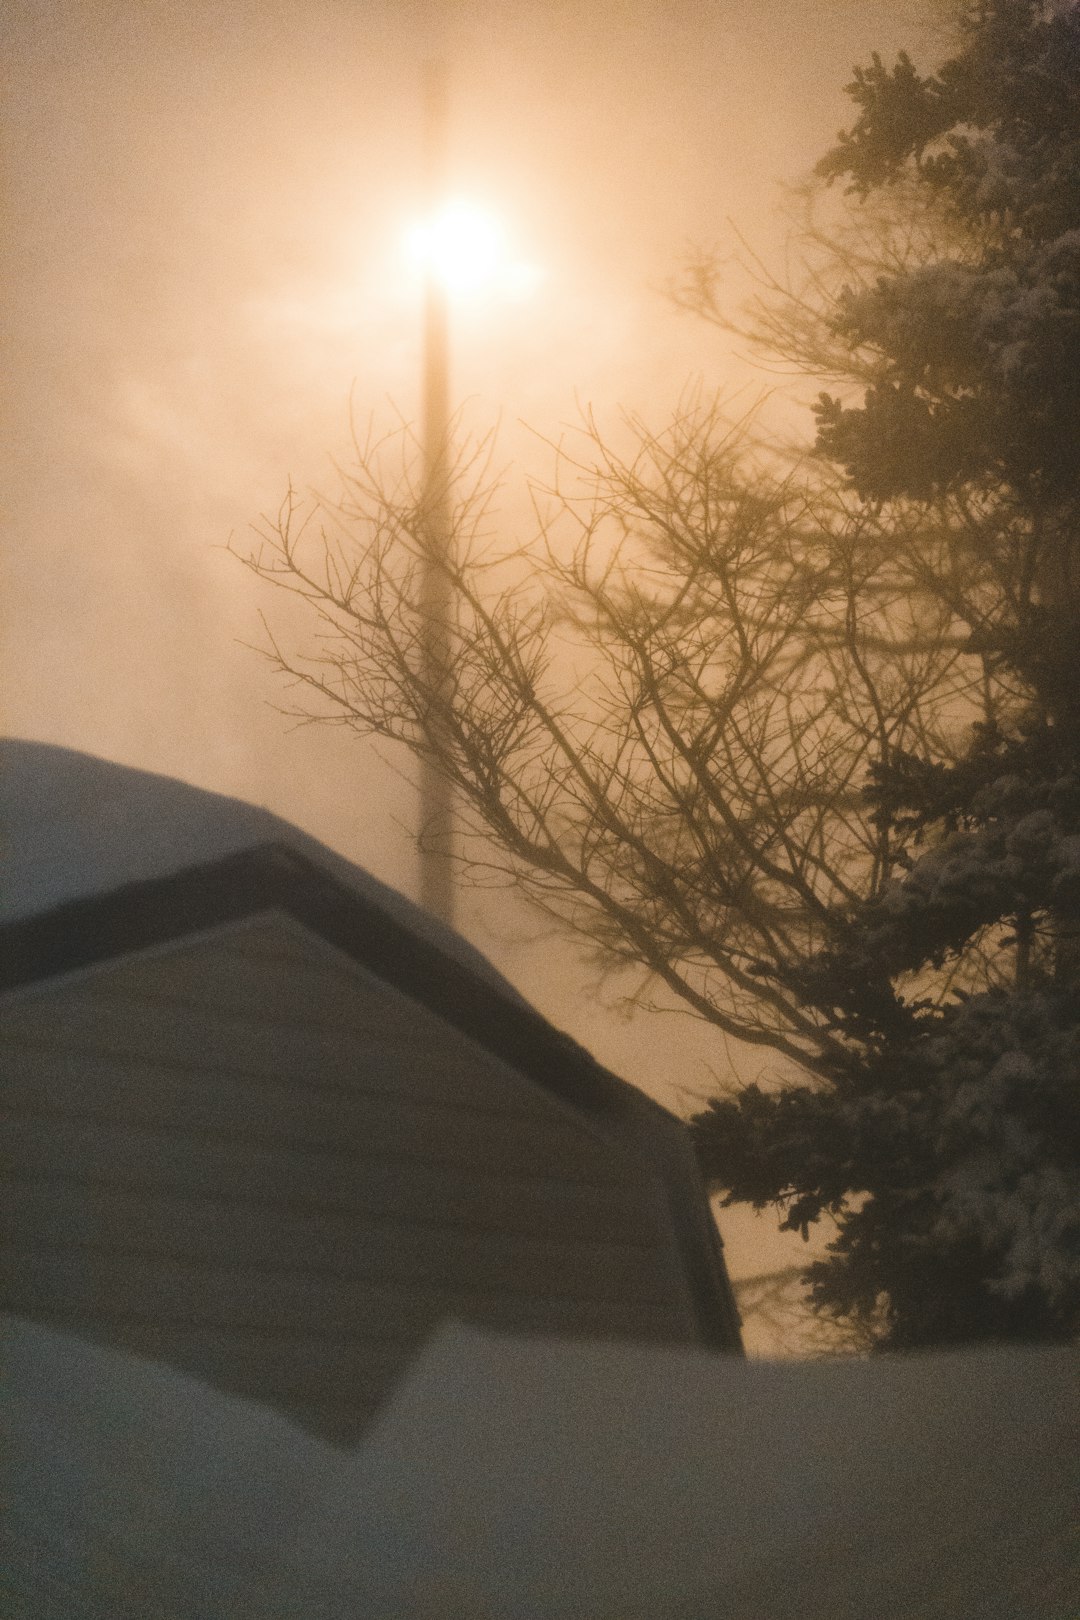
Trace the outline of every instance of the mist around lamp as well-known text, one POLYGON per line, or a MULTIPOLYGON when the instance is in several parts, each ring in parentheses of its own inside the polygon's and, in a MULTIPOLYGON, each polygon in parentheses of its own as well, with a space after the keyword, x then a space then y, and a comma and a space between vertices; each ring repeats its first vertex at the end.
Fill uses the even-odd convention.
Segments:
POLYGON ((493 211, 468 197, 449 197, 438 204, 426 217, 415 222, 406 232, 405 249, 409 264, 425 278, 433 278, 455 302, 480 296, 514 302, 531 295, 543 277, 538 267, 512 257, 506 227, 493 211))
POLYGON ((505 263, 505 230, 491 212, 468 199, 447 199, 426 219, 415 224, 408 233, 406 245, 410 259, 423 273, 434 275, 448 292, 466 292, 492 283, 505 263))

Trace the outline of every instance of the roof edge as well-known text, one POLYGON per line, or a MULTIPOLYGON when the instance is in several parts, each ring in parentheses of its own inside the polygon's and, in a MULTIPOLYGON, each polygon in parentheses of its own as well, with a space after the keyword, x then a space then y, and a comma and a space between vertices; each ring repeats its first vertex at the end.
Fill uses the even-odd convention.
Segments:
POLYGON ((407 995, 538 1082, 585 1109, 621 1113, 637 1095, 636 1089, 602 1067, 588 1052, 523 1001, 511 997, 434 942, 417 933, 368 896, 356 892, 316 862, 284 843, 268 842, 160 877, 143 879, 100 894, 67 901, 47 911, 0 926, 0 993, 100 964, 278 907, 382 980, 407 995))

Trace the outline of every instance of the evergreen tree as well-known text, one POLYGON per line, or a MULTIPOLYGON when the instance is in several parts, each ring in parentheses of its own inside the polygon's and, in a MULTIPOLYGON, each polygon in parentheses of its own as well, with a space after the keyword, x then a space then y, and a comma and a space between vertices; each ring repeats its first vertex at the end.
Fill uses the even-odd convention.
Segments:
POLYGON ((987 0, 965 15, 958 53, 925 78, 904 55, 890 72, 876 56, 848 88, 860 115, 818 167, 824 180, 846 179, 856 207, 916 196, 942 223, 940 252, 882 270, 872 282, 841 288, 822 318, 831 350, 852 356, 850 398, 824 393, 817 408, 819 453, 840 465, 857 497, 910 538, 913 509, 949 518, 948 566, 939 548, 925 558, 969 638, 1003 682, 1003 695, 958 761, 900 747, 880 751, 864 795, 902 870, 877 893, 832 912, 830 938, 787 983, 847 1038, 827 1081, 716 1100, 694 1123, 704 1166, 729 1199, 784 1206, 787 1226, 804 1230, 826 1212, 838 1222, 828 1259, 809 1268, 817 1307, 871 1325, 881 1345, 904 1346, 985 1338, 1072 1337, 1080 1320, 1080 554, 1080 6, 987 0))

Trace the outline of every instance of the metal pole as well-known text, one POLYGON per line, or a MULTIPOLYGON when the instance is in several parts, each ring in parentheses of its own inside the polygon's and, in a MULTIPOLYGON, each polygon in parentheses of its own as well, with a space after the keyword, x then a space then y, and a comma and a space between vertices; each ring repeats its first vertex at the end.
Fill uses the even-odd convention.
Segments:
MULTIPOLYGON (((452 543, 449 487, 451 467, 449 405, 448 300, 436 266, 429 261, 425 278, 423 323, 422 512, 424 552, 419 583, 419 604, 424 624, 423 675, 431 706, 431 721, 436 740, 444 725, 442 710, 449 697, 453 644, 452 623, 453 589, 448 565, 452 543)), ((420 904, 449 924, 453 922, 452 852, 453 832, 453 791, 450 783, 429 753, 420 764, 420 904)), ((447 99, 445 70, 441 62, 429 62, 424 69, 424 187, 428 218, 434 218, 445 197, 447 99)))

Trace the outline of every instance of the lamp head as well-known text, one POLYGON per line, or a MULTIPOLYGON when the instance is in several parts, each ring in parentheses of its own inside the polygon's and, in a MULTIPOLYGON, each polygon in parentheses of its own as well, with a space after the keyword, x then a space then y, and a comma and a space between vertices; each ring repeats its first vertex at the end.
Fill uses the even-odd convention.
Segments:
POLYGON ((450 295, 493 293, 514 299, 529 295, 541 277, 535 268, 510 259, 505 229, 495 214, 467 198, 449 198, 426 218, 415 223, 408 232, 406 244, 410 260, 423 274, 432 276, 450 295))

